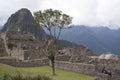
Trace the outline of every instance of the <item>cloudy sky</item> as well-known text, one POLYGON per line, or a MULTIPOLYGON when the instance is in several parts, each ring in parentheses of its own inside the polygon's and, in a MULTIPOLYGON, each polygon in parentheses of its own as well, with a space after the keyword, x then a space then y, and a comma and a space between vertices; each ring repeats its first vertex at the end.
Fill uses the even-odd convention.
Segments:
POLYGON ((85 25, 94 26, 102 26, 100 25, 109 26, 111 28, 115 28, 113 29, 120 27, 120 0, 0 0, 0 25, 4 25, 7 20, 9 16, 18 10, 22 8, 27 8, 33 12, 38 10, 42 10, 50 8, 57 9, 58 9, 67 14, 68 14, 74 18, 73 20, 73 24, 85 25))

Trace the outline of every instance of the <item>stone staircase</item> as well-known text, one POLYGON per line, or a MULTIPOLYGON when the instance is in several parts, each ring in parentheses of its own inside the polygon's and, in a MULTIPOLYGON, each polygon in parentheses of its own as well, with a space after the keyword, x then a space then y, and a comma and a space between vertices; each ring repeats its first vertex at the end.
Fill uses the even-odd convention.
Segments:
POLYGON ((6 32, 0 34, 0 38, 4 39, 3 40, 4 46, 5 44, 5 48, 7 55, 10 55, 10 50, 8 48, 6 40, 6 32))

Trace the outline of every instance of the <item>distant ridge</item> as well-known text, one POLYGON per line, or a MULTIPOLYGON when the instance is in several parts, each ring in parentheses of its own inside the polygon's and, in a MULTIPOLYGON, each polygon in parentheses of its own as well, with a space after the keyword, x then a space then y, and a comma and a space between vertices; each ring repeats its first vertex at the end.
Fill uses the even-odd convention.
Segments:
POLYGON ((0 26, 0 30, 4 27, 0 26))
POLYGON ((61 36, 61 39, 67 40, 73 42, 77 44, 81 44, 84 45, 89 48, 98 53, 100 53, 111 52, 116 54, 120 54, 120 29, 114 30, 110 29, 107 27, 92 27, 81 25, 76 25, 73 27, 68 29, 64 29, 61 36))

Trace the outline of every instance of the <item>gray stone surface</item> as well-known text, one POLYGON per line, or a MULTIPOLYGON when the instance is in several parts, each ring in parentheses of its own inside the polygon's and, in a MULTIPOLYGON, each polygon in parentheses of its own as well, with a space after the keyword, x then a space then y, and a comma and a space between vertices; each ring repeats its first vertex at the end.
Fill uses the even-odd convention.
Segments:
POLYGON ((79 63, 74 63, 61 61, 55 61, 55 67, 58 68, 65 70, 77 72, 85 74, 93 75, 95 71, 95 66, 91 64, 79 63))

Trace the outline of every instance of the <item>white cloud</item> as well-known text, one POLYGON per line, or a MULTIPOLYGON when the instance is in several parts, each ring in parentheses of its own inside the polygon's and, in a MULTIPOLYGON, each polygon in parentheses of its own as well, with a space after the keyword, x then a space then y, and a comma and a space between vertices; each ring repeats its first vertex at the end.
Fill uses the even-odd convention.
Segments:
POLYGON ((110 28, 115 28, 120 27, 120 0, 6 0, 4 1, 0 0, 1 5, 0 10, 0 18, 3 18, 2 20, 0 19, 0 24, 3 24, 7 19, 10 15, 19 9, 23 7, 30 9, 32 11, 34 11, 42 9, 42 10, 50 8, 62 10, 65 13, 70 15, 74 18, 73 20, 73 24, 78 24, 94 26, 97 25, 109 25, 113 26, 110 28), (2 21, 3 20, 5 21, 2 21))
POLYGON ((113 1, 105 0, 100 0, 99 2, 99 6, 97 10, 97 16, 100 23, 106 25, 116 26, 120 26, 119 22, 120 24, 120 0, 111 0, 113 1))
POLYGON ((36 1, 32 0, 31 1, 29 0, 0 0, 0 25, 4 25, 7 20, 11 14, 12 14, 18 10, 22 8, 27 8, 31 10, 31 11, 38 10, 39 6, 40 0, 34 0, 36 1))

